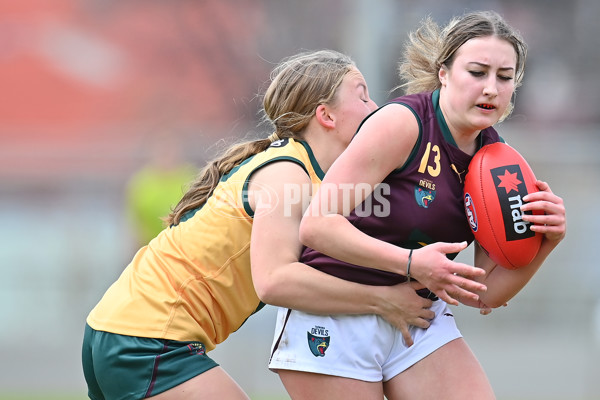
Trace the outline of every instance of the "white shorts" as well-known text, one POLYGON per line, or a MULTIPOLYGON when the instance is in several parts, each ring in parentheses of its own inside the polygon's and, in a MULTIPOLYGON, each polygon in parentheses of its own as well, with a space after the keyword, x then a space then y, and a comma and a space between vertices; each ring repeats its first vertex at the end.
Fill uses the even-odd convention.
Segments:
POLYGON ((457 327, 452 313, 444 301, 436 300, 430 309, 436 313, 428 330, 411 326, 410 331, 414 344, 408 348, 404 343, 401 332, 377 315, 337 315, 323 316, 279 308, 269 366, 271 370, 284 369, 323 374, 374 382, 387 381, 416 363, 445 344, 462 336, 457 327))

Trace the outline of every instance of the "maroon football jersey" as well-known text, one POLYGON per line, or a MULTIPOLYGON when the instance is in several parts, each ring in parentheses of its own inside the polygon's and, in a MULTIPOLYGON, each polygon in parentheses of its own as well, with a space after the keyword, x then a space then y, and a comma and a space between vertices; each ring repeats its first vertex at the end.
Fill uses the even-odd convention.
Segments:
MULTIPOLYGON (((357 228, 368 235, 405 248, 417 248, 436 242, 472 242, 474 238, 465 215, 463 199, 464 179, 471 157, 458 148, 449 130, 439 107, 439 91, 398 97, 390 102, 407 106, 417 118, 419 125, 419 137, 405 165, 389 174, 369 197, 348 216, 349 221, 357 228)), ((405 281, 405 277, 397 274, 342 262, 309 248, 305 248, 300 261, 332 275, 355 282, 374 285, 391 285, 405 281)), ((479 138, 479 147, 502 140, 493 127, 481 131, 479 138)))

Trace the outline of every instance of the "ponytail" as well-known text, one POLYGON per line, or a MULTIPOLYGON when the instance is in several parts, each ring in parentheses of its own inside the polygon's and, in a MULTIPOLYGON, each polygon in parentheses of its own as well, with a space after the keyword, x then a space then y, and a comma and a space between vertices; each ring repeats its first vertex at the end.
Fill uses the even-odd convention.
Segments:
POLYGON ((301 53, 283 60, 271 73, 271 82, 264 95, 261 122, 269 122, 273 127, 275 132, 265 139, 239 143, 227 149, 223 155, 210 162, 204 167, 183 197, 164 220, 167 225, 178 224, 186 213, 203 206, 214 191, 222 177, 248 158, 265 150, 276 140, 287 138, 302 140, 304 131, 309 124, 319 104, 325 104, 336 101, 336 93, 346 74, 356 66, 350 57, 338 52, 329 50, 320 50, 301 53))
POLYGON ((200 172, 187 191, 179 202, 164 220, 167 225, 175 225, 179 223, 184 215, 189 211, 196 209, 204 205, 213 192, 222 177, 228 173, 246 159, 267 149, 271 143, 271 138, 266 139, 260 139, 236 144, 226 150, 224 154, 209 162, 200 172))
POLYGON ((438 75, 441 64, 438 59, 443 47, 442 32, 439 26, 428 16, 416 31, 410 33, 405 48, 402 61, 398 64, 398 71, 401 79, 405 82, 399 86, 404 88, 406 94, 410 94, 433 91, 437 89, 441 86, 438 75))

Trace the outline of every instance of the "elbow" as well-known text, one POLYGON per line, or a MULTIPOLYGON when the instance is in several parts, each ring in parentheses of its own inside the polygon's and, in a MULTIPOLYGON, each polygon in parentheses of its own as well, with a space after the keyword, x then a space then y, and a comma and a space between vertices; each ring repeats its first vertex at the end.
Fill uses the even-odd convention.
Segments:
POLYGON ((274 292, 276 290, 275 285, 269 282, 269 279, 254 279, 254 287, 257 295, 260 301, 266 304, 273 304, 274 298, 275 297, 274 292))
POLYGON ((315 217, 305 216, 302 220, 299 230, 299 241, 304 245, 310 248, 316 249, 316 246, 318 246, 319 234, 319 230, 317 227, 317 221, 315 221, 315 217))
POLYGON ((504 305, 507 302, 503 302, 494 300, 493 301, 489 301, 485 303, 488 307, 493 309, 498 308, 504 305))
POLYGON ((505 306, 512 296, 500 296, 496 295, 498 296, 488 296, 480 300, 488 307, 493 309, 498 308, 505 306))
POLYGON ((277 306, 283 306, 283 302, 289 289, 286 285, 290 278, 284 274, 278 272, 287 269, 280 266, 276 271, 271 270, 267 273, 264 268, 261 273, 257 267, 255 272, 253 265, 253 271, 252 278, 255 291, 260 301, 266 304, 277 306))

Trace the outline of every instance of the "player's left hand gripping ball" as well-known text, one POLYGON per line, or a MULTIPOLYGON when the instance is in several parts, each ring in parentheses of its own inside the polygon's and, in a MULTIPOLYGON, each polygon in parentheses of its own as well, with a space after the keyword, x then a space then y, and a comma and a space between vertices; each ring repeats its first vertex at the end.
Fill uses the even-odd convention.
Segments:
POLYGON ((504 143, 494 143, 483 147, 474 155, 465 179, 464 192, 464 202, 466 215, 475 238, 492 260, 505 268, 516 269, 529 264, 538 253, 543 235, 530 230, 531 223, 522 219, 523 213, 520 208, 523 203, 522 198, 529 193, 538 191, 534 174, 527 162, 516 150, 504 143))

